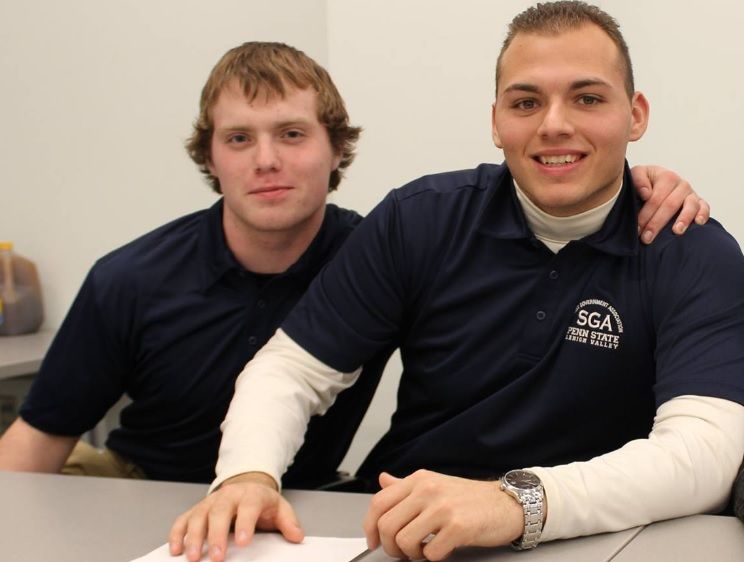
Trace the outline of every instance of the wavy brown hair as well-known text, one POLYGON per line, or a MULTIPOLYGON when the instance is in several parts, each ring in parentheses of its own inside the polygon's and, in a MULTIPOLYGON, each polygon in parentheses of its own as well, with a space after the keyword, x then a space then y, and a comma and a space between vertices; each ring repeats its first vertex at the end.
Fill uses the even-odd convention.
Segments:
POLYGON ((248 101, 252 101, 259 95, 284 97, 289 89, 295 88, 300 89, 312 88, 317 94, 317 116, 320 123, 326 128, 334 151, 342 156, 339 167, 330 174, 328 191, 337 189, 343 175, 343 171, 353 162, 355 146, 362 128, 351 126, 344 102, 327 71, 304 53, 283 43, 267 42, 247 42, 228 51, 213 68, 201 94, 199 115, 193 126, 193 132, 185 144, 188 154, 197 165, 215 192, 221 193, 220 181, 207 169, 211 156, 211 144, 214 128, 211 112, 224 88, 236 81, 243 90, 248 101))

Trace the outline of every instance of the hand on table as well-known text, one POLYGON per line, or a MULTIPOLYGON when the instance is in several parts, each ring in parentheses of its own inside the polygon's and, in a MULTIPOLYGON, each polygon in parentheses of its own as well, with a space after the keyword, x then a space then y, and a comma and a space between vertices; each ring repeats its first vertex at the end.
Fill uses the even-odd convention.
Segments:
POLYGON ((502 491, 498 481, 479 481, 444 475, 424 470, 420 470, 402 480, 385 473, 381 474, 379 480, 382 490, 374 496, 364 522, 364 528, 370 550, 382 545, 387 554, 394 557, 438 561, 447 557, 455 548, 463 546, 496 546, 508 544, 520 537, 524 530, 524 511, 516 500, 502 491))
POLYGON ((213 562, 222 562, 225 556, 230 528, 234 520, 235 543, 239 546, 245 546, 250 543, 256 530, 279 530, 288 541, 298 543, 304 539, 304 533, 290 504, 278 493, 276 484, 271 477, 263 473, 247 473, 229 479, 217 490, 177 518, 172 527, 169 535, 170 553, 175 556, 184 553, 190 562, 201 560, 202 549, 206 537, 209 559, 213 562))
POLYGON ((651 243, 661 229, 680 211, 672 230, 677 234, 683 234, 693 221, 699 224, 705 224, 710 216, 710 206, 693 191, 689 183, 674 172, 658 166, 634 166, 631 170, 634 183, 641 197, 645 202, 639 214, 638 221, 641 240, 646 244, 651 243))

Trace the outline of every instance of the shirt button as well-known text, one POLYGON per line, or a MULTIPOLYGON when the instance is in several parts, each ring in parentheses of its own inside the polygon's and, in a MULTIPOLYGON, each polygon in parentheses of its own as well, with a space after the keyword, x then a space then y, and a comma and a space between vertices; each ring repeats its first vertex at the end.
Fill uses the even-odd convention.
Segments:
POLYGON ((545 320, 546 316, 547 316, 545 312, 541 310, 536 313, 536 319, 539 321, 541 321, 545 320))
POLYGON ((250 336, 248 339, 248 343, 251 345, 256 345, 257 343, 257 338, 254 336, 250 336))
POLYGON ((559 276, 559 275, 558 271, 554 270, 551 270, 549 274, 549 278, 552 280, 557 280, 559 276))
POLYGON ((537 248, 541 246, 541 242, 536 238, 532 238, 530 241, 531 245, 535 248, 537 248))
POLYGON ((266 302, 263 300, 259 300, 257 303, 257 307, 260 309, 264 309, 266 306, 266 302))

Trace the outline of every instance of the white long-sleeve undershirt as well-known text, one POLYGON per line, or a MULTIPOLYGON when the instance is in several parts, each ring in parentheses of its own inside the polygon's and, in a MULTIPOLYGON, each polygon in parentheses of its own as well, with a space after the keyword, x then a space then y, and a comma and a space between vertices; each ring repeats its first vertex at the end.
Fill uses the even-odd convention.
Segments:
POLYGON ((227 478, 245 472, 259 471, 271 475, 277 484, 302 444, 311 415, 324 413, 333 403, 337 394, 354 383, 361 372, 361 367, 352 373, 340 373, 314 358, 280 329, 276 333, 246 366, 236 381, 234 394, 221 429, 223 434, 216 466, 216 478, 210 487, 210 493, 227 478))
MULTIPOLYGON (((663 519, 716 510, 726 501, 744 453, 744 406, 727 400, 698 396, 679 396, 659 406, 649 438, 632 441, 619 449, 588 461, 547 468, 533 467, 545 486, 549 516, 543 531, 543 541, 624 529, 663 519)), ((259 471, 269 474, 278 482, 302 443, 307 424, 311 415, 325 412, 333 402, 337 393, 354 383, 360 371, 341 373, 319 361, 297 344, 281 329, 246 367, 236 382, 235 394, 222 427, 223 437, 212 490, 228 478, 244 472, 259 471)))

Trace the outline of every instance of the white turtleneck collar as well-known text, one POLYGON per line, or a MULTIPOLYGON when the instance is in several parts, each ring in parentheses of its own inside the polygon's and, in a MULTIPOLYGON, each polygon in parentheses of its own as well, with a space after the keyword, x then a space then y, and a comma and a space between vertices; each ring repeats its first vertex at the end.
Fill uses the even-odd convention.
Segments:
POLYGON ((605 220, 617 199, 622 188, 622 184, 611 199, 599 206, 579 214, 566 217, 558 217, 550 215, 537 207, 519 187, 514 181, 517 198, 523 210, 528 225, 537 238, 541 241, 554 253, 560 251, 568 242, 582 238, 600 230, 605 220))

